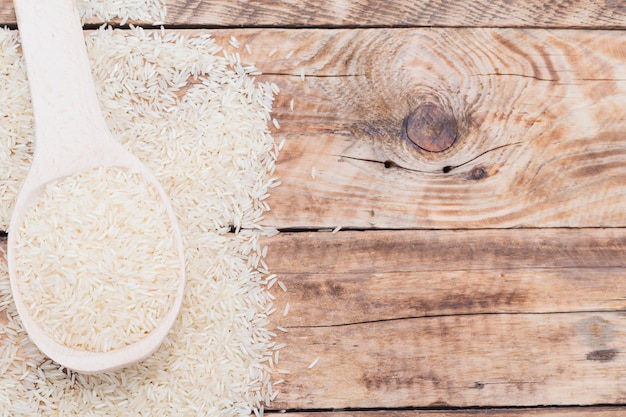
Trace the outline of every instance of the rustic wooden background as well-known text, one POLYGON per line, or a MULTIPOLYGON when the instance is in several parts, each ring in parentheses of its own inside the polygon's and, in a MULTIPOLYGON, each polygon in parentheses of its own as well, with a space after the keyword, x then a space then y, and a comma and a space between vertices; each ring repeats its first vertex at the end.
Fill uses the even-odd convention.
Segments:
MULTIPOLYGON (((274 111, 282 127, 274 133, 277 140, 287 139, 276 170, 283 186, 273 190, 266 222, 284 232, 269 240, 268 264, 290 290, 280 294, 274 323, 287 329, 278 340, 287 344, 280 357, 280 394, 269 412, 285 410, 289 417, 472 417, 476 416, 553 417, 613 417, 626 416, 626 2, 622 0, 519 1, 495 0, 369 0, 319 1, 169 0, 167 27, 183 32, 210 31, 224 45, 233 35, 240 40, 243 55, 281 88, 274 111), (286 318, 279 313, 287 302, 292 306, 286 318), (307 366, 319 356, 316 367, 307 366)), ((16 27, 11 1, 0 0, 0 23, 16 27)))

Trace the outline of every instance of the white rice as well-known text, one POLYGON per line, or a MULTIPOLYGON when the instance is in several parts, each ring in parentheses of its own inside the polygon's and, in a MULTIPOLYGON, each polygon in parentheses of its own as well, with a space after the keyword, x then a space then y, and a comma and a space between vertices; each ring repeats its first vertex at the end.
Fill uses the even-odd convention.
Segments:
POLYGON ((236 37, 231 35, 229 42, 229 44, 233 47, 237 49, 240 47, 240 44, 236 37))
POLYGON ((166 8, 166 0, 118 0, 114 1, 108 0, 76 0, 76 4, 79 11, 84 20, 95 19, 101 21, 109 21, 121 17, 121 23, 122 25, 131 20, 154 22, 158 24, 165 20, 166 8))
POLYGON ((116 349, 141 340, 156 327, 159 321, 172 307, 181 278, 178 249, 175 244, 174 231, 164 204, 157 189, 146 181, 141 174, 132 174, 117 168, 101 168, 79 173, 48 185, 26 210, 16 233, 16 272, 22 298, 35 322, 57 341, 71 348, 100 352, 116 349))
MULTIPOLYGON (((117 139, 151 168, 170 196, 185 240, 187 287, 180 316, 160 349, 145 361, 119 371, 87 376, 65 371, 42 355, 29 340, 13 305, 5 263, 0 261, 0 320, 7 320, 0 327, 0 351, 6 360, 0 362, 0 415, 19 416, 49 415, 130 416, 247 416, 261 413, 270 389, 273 362, 265 360, 275 348, 269 315, 274 297, 267 289, 266 273, 256 269, 260 262, 260 237, 276 235, 277 231, 259 224, 269 207, 266 199, 269 189, 280 184, 270 176, 279 150, 268 130, 273 99, 278 90, 275 85, 256 82, 250 75, 257 71, 234 54, 224 54, 208 34, 188 39, 166 30, 145 31, 135 28, 126 31, 98 29, 86 38, 99 98, 108 124, 117 139)), ((0 29, 0 213, 0 225, 5 231, 14 200, 31 162, 33 131, 32 111, 16 31, 0 29)))
POLYGON ((285 57, 286 60, 288 60, 293 56, 295 51, 294 50, 290 50, 290 51, 285 57))
POLYGON ((318 357, 312 361, 308 366, 308 367, 306 368, 311 369, 317 365, 320 360, 320 357, 318 357))

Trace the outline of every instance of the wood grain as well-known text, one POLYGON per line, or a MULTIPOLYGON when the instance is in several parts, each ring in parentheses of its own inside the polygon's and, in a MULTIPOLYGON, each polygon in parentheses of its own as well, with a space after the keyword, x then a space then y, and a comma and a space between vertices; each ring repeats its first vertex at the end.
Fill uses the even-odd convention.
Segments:
POLYGON ((553 230, 521 230, 439 231, 383 231, 324 233, 284 233, 268 240, 267 262, 288 288, 287 296, 279 299, 276 306, 281 312, 286 302, 291 303, 290 314, 273 318, 282 326, 337 326, 382 320, 448 315, 519 313, 539 314, 590 311, 626 311, 626 229, 553 230))
MULTIPOLYGON (((231 1, 227 0, 201 1, 195 0, 169 0, 167 6, 168 13, 166 23, 172 25, 199 25, 233 27, 268 26, 297 27, 324 26, 431 26, 550 27, 626 27, 626 7, 618 0, 576 0, 564 2, 546 2, 537 0, 522 2, 475 0, 448 2, 444 0, 427 1, 395 0, 388 1, 366 0, 333 1, 324 3, 292 0, 277 1, 263 0, 253 2, 242 0, 231 1)), ((15 22, 11 0, 0 0, 0 23, 11 24, 15 22)))
MULTIPOLYGON (((232 35, 251 48, 252 55, 241 49, 243 59, 254 63, 266 74, 258 79, 277 83, 282 90, 274 111, 282 127, 274 136, 287 141, 279 160, 277 175, 282 178, 282 186, 272 190, 272 210, 266 217, 266 224, 281 228, 318 228, 339 226, 359 229, 418 228, 626 227, 626 152, 624 109, 626 105, 626 37, 616 31, 485 29, 245 30, 215 30, 215 38, 225 46, 232 35), (443 152, 427 152, 410 141, 404 125, 408 117, 424 106, 437 108, 442 119, 431 121, 436 128, 455 120, 456 142, 443 152)), ((181 31, 191 36, 198 32, 181 31)))
POLYGON ((254 52, 250 58, 266 75, 261 79, 276 82, 283 91, 276 104, 276 116, 282 126, 276 137, 287 141, 276 172, 284 185, 272 191, 272 210, 267 217, 267 223, 282 228, 352 227, 359 228, 621 227, 626 226, 626 123, 626 38, 618 31, 479 29, 305 30, 226 31, 215 33, 218 40, 234 34, 254 52), (428 152, 409 141, 405 127, 407 117, 423 106, 437 107, 440 120, 427 120, 424 129, 443 129, 454 119, 458 138, 450 148, 441 152, 428 152), (294 99, 294 112, 289 110, 290 99, 294 99), (300 79, 301 70, 306 74, 305 82, 300 79))
POLYGON ((382 321, 341 326, 290 327, 278 340, 288 345, 281 351, 279 366, 287 369, 290 373, 278 376, 285 378, 274 408, 356 408, 508 406, 622 404, 626 402, 626 386, 622 377, 626 371, 626 318, 623 313, 569 313, 565 314, 504 314, 448 316, 382 321), (319 362, 312 369, 308 368, 317 357, 319 362))
POLYGON ((288 288, 287 294, 278 294, 273 324, 287 329, 276 342, 288 344, 281 352, 278 368, 288 370, 289 374, 276 373, 281 392, 273 409, 311 409, 397 407, 437 407, 625 404, 626 387, 622 377, 626 369, 626 307, 623 252, 626 246, 625 230, 562 230, 397 231, 282 234, 269 240, 268 263, 288 288), (285 318, 280 313, 288 301, 291 309, 285 318), (312 368, 308 368, 318 357, 320 361, 312 368))

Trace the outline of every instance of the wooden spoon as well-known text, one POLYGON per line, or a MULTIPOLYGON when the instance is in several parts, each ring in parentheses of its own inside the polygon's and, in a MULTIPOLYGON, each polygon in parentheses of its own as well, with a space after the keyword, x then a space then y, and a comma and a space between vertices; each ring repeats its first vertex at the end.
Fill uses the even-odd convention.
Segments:
POLYGON ((96 96, 81 23, 73 0, 15 0, 14 3, 33 105, 36 131, 35 152, 30 170, 17 199, 12 215, 8 238, 8 258, 11 287, 18 312, 31 339, 42 352, 61 365, 81 373, 92 373, 117 369, 145 359, 157 349, 173 325, 181 306, 185 281, 183 246, 175 215, 165 192, 153 174, 133 155, 126 150, 113 138, 106 125, 96 96), (166 313, 155 329, 139 342, 106 352, 93 352, 69 348, 50 337, 33 319, 23 302, 18 286, 16 272, 16 234, 10 231, 20 226, 25 210, 37 197, 47 184, 77 173, 99 167, 118 167, 128 171, 141 173, 148 183, 154 185, 161 195, 173 227, 181 267, 180 282, 172 309, 166 313))

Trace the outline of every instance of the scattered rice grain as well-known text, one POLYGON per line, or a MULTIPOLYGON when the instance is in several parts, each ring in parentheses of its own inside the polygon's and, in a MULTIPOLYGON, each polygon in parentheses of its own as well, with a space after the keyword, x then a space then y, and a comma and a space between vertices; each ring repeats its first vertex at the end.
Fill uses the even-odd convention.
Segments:
POLYGON ((317 365, 320 359, 320 357, 318 357, 312 361, 308 366, 308 369, 311 369, 317 365))
POLYGON ((240 45, 240 44, 236 37, 235 37, 231 35, 229 42, 231 46, 232 46, 237 49, 239 49, 240 45))

